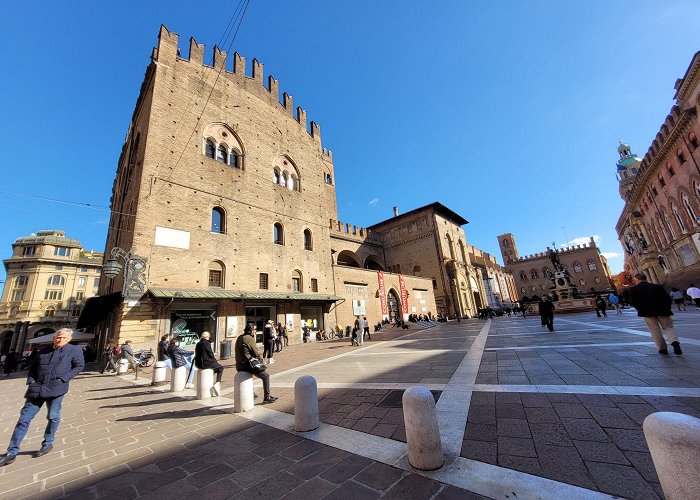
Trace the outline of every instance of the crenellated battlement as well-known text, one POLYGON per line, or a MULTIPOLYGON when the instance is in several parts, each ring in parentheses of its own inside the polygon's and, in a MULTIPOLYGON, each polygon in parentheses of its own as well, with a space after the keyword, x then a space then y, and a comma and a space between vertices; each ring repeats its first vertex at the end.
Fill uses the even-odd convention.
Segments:
POLYGON ((298 105, 295 109, 292 95, 284 92, 280 101, 279 81, 270 74, 264 83, 264 65, 255 58, 251 63, 251 76, 246 75, 246 59, 236 52, 232 56, 232 72, 227 68, 228 54, 217 46, 213 47, 212 65, 207 64, 204 59, 204 45, 197 42, 194 38, 190 38, 189 55, 188 59, 182 56, 178 47, 179 35, 168 30, 165 26, 161 25, 160 29, 158 46, 153 50, 152 59, 155 63, 175 68, 177 64, 190 64, 213 69, 220 72, 224 78, 239 85, 247 91, 268 102, 297 121, 319 146, 319 150, 325 160, 332 161, 332 154, 330 150, 321 147, 321 133, 320 126, 312 120, 307 126, 307 112, 298 105))
POLYGON ((370 229, 356 226, 336 220, 330 218, 330 224, 329 226, 331 237, 335 234, 340 234, 358 241, 365 241, 375 243, 381 243, 383 240, 380 233, 373 231, 370 229))
MULTIPOLYGON (((592 237, 589 242, 583 244, 568 246, 559 249, 555 249, 555 252, 560 255, 567 254, 578 251, 584 249, 592 248, 596 248, 596 245, 592 237)), ((533 259, 544 258, 549 258, 548 252, 539 252, 539 253, 523 256, 521 256, 516 260, 521 261, 525 261, 533 259)))

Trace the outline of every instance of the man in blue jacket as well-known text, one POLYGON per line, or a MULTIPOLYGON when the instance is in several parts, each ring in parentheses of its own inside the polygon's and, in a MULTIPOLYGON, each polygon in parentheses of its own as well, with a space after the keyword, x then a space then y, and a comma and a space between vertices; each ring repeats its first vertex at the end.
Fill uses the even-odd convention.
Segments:
POLYGON ((53 448, 54 437, 60 421, 60 413, 62 401, 69 388, 69 381, 84 369, 83 351, 80 347, 69 344, 72 336, 72 330, 65 328, 57 331, 54 335, 53 346, 42 349, 29 369, 27 380, 28 388, 25 395, 26 401, 20 412, 20 416, 13 433, 6 454, 0 458, 0 466, 7 465, 14 462, 20 449, 20 444, 27 432, 30 423, 46 402, 48 413, 48 420, 41 448, 35 453, 34 457, 40 457, 50 452, 53 448))

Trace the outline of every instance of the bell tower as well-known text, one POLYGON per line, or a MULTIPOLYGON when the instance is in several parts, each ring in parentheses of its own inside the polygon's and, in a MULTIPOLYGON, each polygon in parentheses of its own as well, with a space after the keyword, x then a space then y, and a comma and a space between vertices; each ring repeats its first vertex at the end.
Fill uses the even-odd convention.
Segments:
POLYGON ((619 193, 622 199, 626 201, 628 192, 638 172, 639 166, 642 160, 632 153, 629 145, 620 141, 620 144, 617 149, 618 150, 619 158, 616 167, 617 176, 619 183, 619 193))
POLYGON ((498 236, 499 245, 503 261, 505 267, 518 260, 519 257, 514 237, 512 233, 506 233, 498 236))

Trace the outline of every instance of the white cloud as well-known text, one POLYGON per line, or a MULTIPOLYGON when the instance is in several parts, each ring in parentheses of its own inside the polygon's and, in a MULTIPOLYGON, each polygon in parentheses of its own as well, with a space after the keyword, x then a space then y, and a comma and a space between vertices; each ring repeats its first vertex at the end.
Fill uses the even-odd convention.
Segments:
POLYGON ((603 252, 601 255, 605 257, 605 258, 609 260, 610 259, 616 258, 621 256, 623 254, 616 252, 603 252))
POLYGON ((375 198, 373 199, 369 202, 370 207, 371 206, 376 205, 379 201, 379 199, 377 198, 375 198))
MULTIPOLYGON (((582 237, 576 237, 572 239, 566 243, 562 243, 558 246, 563 247, 581 245, 589 244, 591 236, 584 236, 582 237)), ((599 245, 601 238, 599 235, 593 235, 592 237, 598 246, 599 245)))

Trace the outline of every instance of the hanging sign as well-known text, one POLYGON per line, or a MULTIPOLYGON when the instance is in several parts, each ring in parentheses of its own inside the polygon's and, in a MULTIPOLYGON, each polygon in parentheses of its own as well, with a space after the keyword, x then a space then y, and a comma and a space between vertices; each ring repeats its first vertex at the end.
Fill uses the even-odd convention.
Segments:
POLYGON ((404 314, 408 314, 409 307, 408 304, 408 295, 407 290, 405 284, 405 279, 403 274, 399 274, 399 280, 401 299, 402 306, 402 310, 404 314))
POLYGON ((384 276, 383 271, 377 271, 379 287, 379 294, 381 309, 381 313, 383 317, 388 315, 387 300, 385 291, 385 287, 384 276))

